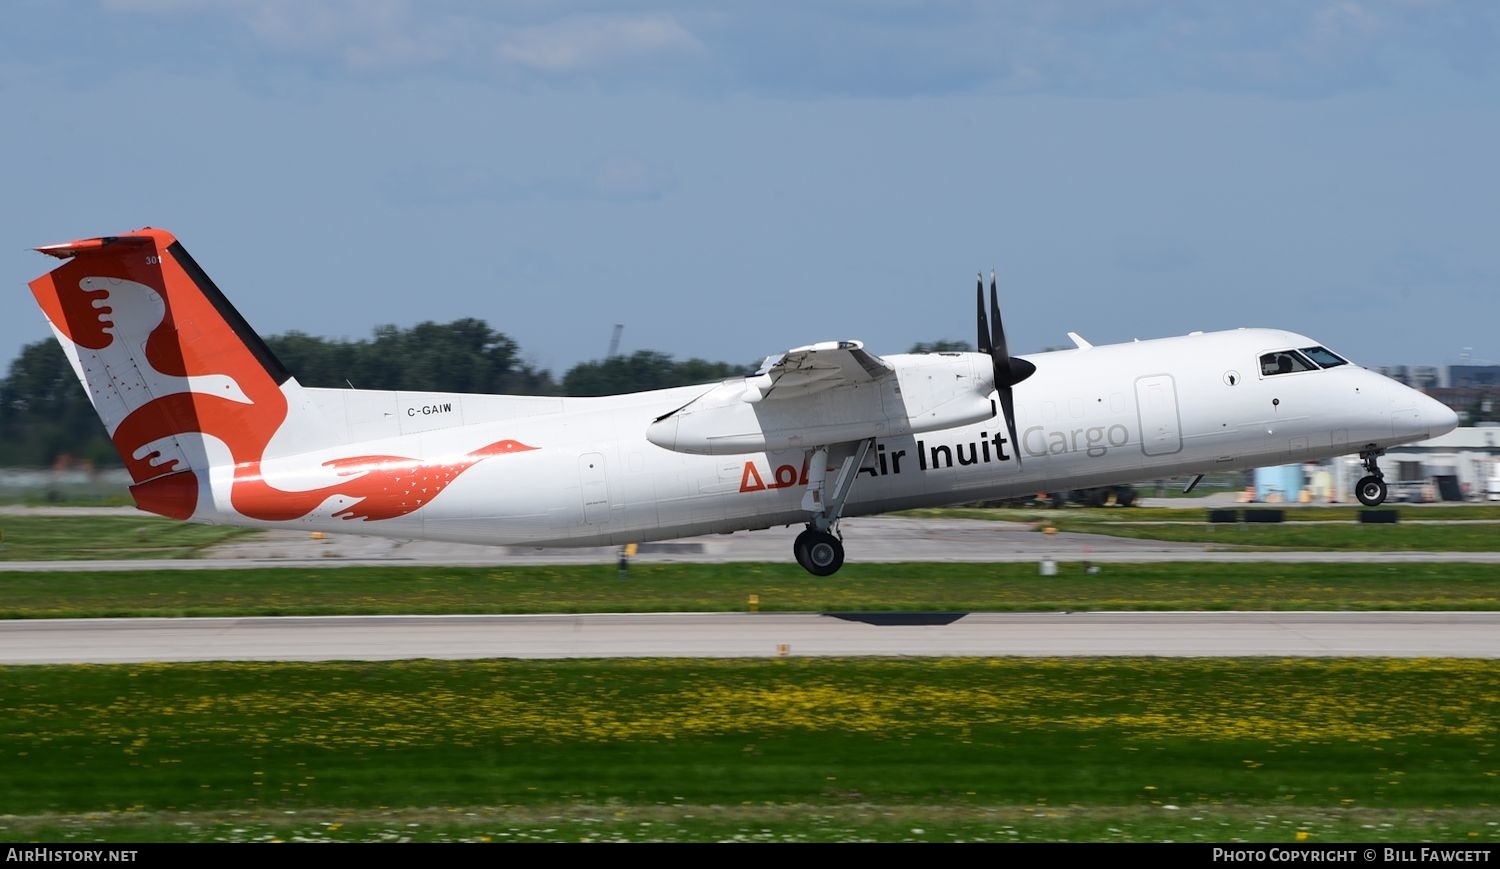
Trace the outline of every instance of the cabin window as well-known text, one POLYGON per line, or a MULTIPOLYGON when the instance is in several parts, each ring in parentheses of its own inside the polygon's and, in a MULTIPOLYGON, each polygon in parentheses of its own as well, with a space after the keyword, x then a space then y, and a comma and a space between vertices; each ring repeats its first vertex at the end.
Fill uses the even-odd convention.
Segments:
POLYGON ((1262 376, 1271 376, 1302 371, 1316 370, 1315 366, 1297 351, 1293 350, 1283 350, 1263 354, 1260 358, 1260 368, 1262 376))
POLYGON ((1302 348, 1300 352, 1304 354, 1320 367, 1325 369, 1347 364, 1347 360, 1320 346, 1302 348))

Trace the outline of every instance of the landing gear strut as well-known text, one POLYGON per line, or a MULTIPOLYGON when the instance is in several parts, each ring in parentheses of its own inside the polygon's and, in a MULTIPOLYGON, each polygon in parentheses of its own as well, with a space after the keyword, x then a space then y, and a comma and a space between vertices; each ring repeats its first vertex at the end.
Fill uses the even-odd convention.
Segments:
POLYGON ((835 450, 843 454, 838 473, 830 490, 825 487, 829 462, 829 449, 820 446, 808 457, 809 478, 801 507, 812 514, 805 529, 794 541, 793 552, 798 564, 815 576, 828 576, 838 571, 844 562, 845 554, 843 545, 836 531, 842 509, 873 439, 868 439, 857 443, 836 446, 835 450))
POLYGON ((1359 453, 1368 474, 1356 484, 1356 495, 1359 501, 1366 506, 1373 507, 1378 506, 1385 501, 1388 491, 1383 472, 1379 468, 1377 462, 1378 457, 1383 454, 1384 450, 1369 450, 1359 453))

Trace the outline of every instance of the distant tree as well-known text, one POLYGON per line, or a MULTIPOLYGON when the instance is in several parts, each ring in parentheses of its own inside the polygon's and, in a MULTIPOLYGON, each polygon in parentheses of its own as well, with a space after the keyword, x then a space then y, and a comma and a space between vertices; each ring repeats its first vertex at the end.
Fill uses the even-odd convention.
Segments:
MULTIPOLYGON (((370 340, 333 340, 297 332, 266 338, 267 344, 302 385, 372 389, 531 394, 554 394, 557 390, 549 372, 536 370, 520 360, 516 343, 478 319, 464 319, 445 324, 425 322, 409 329, 381 325, 370 340)), ((119 458, 58 343, 50 339, 25 346, 0 384, 0 466, 50 467, 62 456, 91 461, 96 465, 118 466, 119 458)))
POLYGON ((605 360, 582 363, 569 370, 562 380, 564 394, 575 396, 599 396, 712 382, 750 373, 754 368, 722 362, 710 362, 695 358, 678 363, 666 354, 649 350, 640 350, 628 356, 617 356, 605 360))
POLYGON ((58 343, 49 339, 26 345, 11 364, 6 377, 0 383, 0 466, 50 467, 64 456, 106 465, 118 465, 118 458, 104 428, 58 343))
POLYGON ((405 330, 392 324, 376 327, 371 340, 330 340, 295 332, 269 338, 266 342, 299 381, 308 386, 398 390, 482 393, 547 394, 556 391, 549 373, 536 370, 520 360, 518 344, 504 334, 495 331, 482 320, 467 318, 444 324, 428 321, 405 330))
POLYGON ((908 352, 913 353, 973 352, 973 345, 966 341, 952 340, 939 340, 934 342, 925 342, 914 344, 908 352))

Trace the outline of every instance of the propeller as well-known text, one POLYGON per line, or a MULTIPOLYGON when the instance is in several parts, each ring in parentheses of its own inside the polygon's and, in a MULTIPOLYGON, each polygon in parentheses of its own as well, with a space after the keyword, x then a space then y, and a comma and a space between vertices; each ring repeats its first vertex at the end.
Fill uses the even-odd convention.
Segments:
POLYGON ((1035 366, 1027 360, 1009 355, 999 308, 995 274, 992 269, 989 300, 990 316, 986 315, 982 274, 978 275, 976 289, 978 313, 978 350, 991 356, 995 384, 1018 466, 1021 461, 1021 451, 1017 435, 1014 408, 1013 386, 1025 380, 1035 372, 1035 366))

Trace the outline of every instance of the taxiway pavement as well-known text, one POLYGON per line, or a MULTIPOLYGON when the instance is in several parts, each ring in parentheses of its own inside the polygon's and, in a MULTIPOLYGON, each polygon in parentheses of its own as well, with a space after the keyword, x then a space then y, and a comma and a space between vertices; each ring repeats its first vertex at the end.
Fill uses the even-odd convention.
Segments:
POLYGON ((0 664, 172 661, 466 659, 491 658, 556 658, 850 656, 1352 656, 1500 658, 1500 612, 1193 612, 1089 613, 898 613, 838 614, 730 613, 86 619, 0 621, 0 664))

